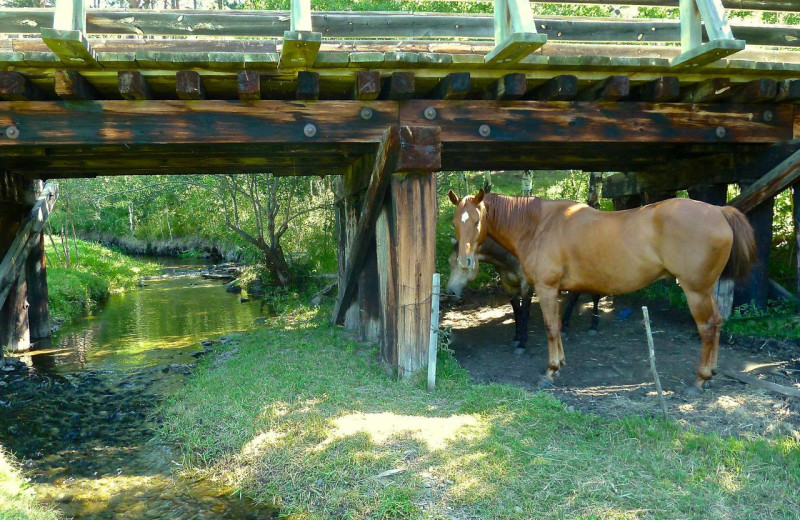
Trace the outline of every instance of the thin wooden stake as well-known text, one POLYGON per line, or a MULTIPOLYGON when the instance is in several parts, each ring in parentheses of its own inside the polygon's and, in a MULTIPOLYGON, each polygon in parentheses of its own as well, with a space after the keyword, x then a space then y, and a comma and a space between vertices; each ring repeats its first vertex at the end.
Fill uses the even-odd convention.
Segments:
POLYGON ((659 376, 656 368, 655 359, 654 344, 650 324, 648 309, 645 305, 642 309, 647 337, 648 342, 650 366, 654 377, 656 387, 662 410, 663 416, 665 421, 668 420, 667 409, 663 394, 659 376))
POLYGON ((434 273, 433 277, 431 303, 431 321, 428 360, 428 373, 427 388, 430 393, 435 389, 436 365, 438 346, 439 307, 440 289, 440 273, 434 273))

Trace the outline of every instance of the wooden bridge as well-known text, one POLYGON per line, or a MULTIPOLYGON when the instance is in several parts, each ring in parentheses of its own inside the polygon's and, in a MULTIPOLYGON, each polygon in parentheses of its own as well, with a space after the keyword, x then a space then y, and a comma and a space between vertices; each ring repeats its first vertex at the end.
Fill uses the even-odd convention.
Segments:
MULTIPOLYGON (((620 209, 667 197, 686 187, 697 198, 722 204, 728 183, 754 184, 744 192, 762 236, 762 255, 768 255, 773 196, 796 180, 800 127, 800 26, 731 25, 720 0, 632 0, 621 4, 680 7, 680 20, 536 18, 525 0, 494 0, 494 17, 427 13, 312 12, 309 0, 291 0, 291 12, 201 11, 86 11, 82 0, 56 0, 56 9, 7 9, 0 12, 0 135, 0 258, 6 255, 34 200, 33 179, 160 173, 270 172, 280 175, 338 175, 339 290, 334 319, 381 343, 384 358, 404 377, 426 365, 437 207, 435 171, 569 168, 627 172, 608 179, 603 188, 620 209)), ((17 345, 30 333, 13 326, 28 299, 24 284, 15 283, 0 314, 0 345, 17 345)), ((727 8, 800 12, 800 3, 786 0, 723 0, 727 8)), ((763 268, 751 288, 757 298, 765 297, 763 268)), ((36 337, 50 328, 31 316, 31 330, 36 337)), ((28 269, 28 286, 44 283, 28 269)))

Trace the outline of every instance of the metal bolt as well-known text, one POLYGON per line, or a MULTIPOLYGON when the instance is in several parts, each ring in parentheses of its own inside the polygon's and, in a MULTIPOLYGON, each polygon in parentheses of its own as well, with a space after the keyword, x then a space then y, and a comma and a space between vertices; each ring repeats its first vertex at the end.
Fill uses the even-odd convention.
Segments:
POLYGON ((720 127, 717 127, 715 132, 717 137, 721 138, 725 137, 727 132, 725 128, 722 126, 718 126, 720 127))
POLYGON ((373 114, 373 109, 369 107, 362 107, 360 111, 360 117, 364 120, 368 120, 372 118, 373 114))
POLYGON ((7 127, 4 132, 6 137, 10 139, 16 139, 19 137, 20 133, 17 127, 12 125, 12 126, 7 127))
POLYGON ((305 125, 304 130, 304 135, 307 137, 313 137, 317 134, 317 129, 315 125, 309 123, 305 125))
POLYGON ((490 135, 491 131, 489 125, 483 124, 479 126, 479 135, 483 137, 487 137, 490 135))
POLYGON ((424 117, 428 120, 432 120, 436 118, 437 114, 437 112, 435 108, 429 106, 424 109, 424 114, 423 112, 424 117))
POLYGON ((763 120, 767 122, 771 122, 773 120, 774 116, 773 112, 769 110, 765 110, 763 114, 763 120))

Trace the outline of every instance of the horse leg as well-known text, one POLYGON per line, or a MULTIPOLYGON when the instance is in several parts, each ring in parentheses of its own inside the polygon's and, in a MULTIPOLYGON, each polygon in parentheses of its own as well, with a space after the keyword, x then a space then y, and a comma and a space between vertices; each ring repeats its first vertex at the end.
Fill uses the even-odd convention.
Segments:
POLYGON ((562 329, 568 328, 570 319, 576 305, 581 295, 581 292, 570 291, 567 300, 567 304, 563 313, 562 320, 562 329))
POLYGON ((559 308, 558 289, 551 287, 541 288, 537 287, 539 294, 539 300, 543 315, 543 319, 547 335, 548 345, 548 367, 542 379, 548 383, 552 384, 553 378, 564 363, 564 359, 563 348, 561 344, 561 323, 559 317, 559 308))
POLYGON ((520 347, 522 337, 521 332, 521 324, 522 320, 521 311, 521 303, 519 297, 513 297, 509 300, 512 307, 513 311, 515 326, 515 334, 513 339, 511 343, 511 347, 518 350, 520 347))
POLYGON ((520 328, 520 343, 518 347, 515 351, 515 354, 520 354, 524 353, 527 347, 530 308, 532 301, 532 296, 523 296, 521 301, 520 318, 521 323, 520 328))
POLYGON ((696 323, 702 344, 701 349, 700 361, 697 367, 697 378, 690 393, 697 395, 702 392, 704 382, 710 380, 717 371, 717 361, 720 331, 722 320, 711 289, 700 291, 694 291, 684 288, 691 313, 696 323))
POLYGON ((593 307, 591 324, 590 329, 587 335, 593 336, 598 333, 599 319, 599 309, 598 311, 600 296, 598 295, 592 295, 593 301, 593 307))

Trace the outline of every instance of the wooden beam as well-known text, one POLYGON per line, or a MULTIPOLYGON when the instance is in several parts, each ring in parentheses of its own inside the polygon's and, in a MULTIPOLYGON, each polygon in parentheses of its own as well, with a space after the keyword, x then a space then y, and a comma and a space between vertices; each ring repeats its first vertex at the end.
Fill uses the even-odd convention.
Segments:
POLYGON ((576 76, 572 75, 560 75, 548 80, 534 89, 532 98, 543 101, 566 101, 574 99, 577 95, 578 91, 578 80, 576 76))
POLYGON ((153 99, 153 95, 145 76, 139 71, 118 71, 118 89, 120 94, 124 99, 133 100, 144 100, 153 99))
POLYGON ((374 100, 378 98, 381 90, 381 76, 379 72, 375 71, 359 71, 356 75, 355 81, 353 89, 352 99, 359 100, 374 100))
POLYGON ((283 43, 280 54, 279 63, 279 69, 292 69, 312 66, 316 60, 322 41, 321 33, 306 31, 286 31, 283 37, 283 43))
POLYGON ((380 99, 392 100, 396 101, 413 99, 415 92, 415 78, 413 72, 393 72, 389 77, 383 80, 382 90, 380 95, 380 99))
POLYGON ((440 170, 442 166, 441 157, 442 144, 441 139, 441 129, 437 126, 404 126, 399 128, 400 144, 396 167, 397 171, 408 172, 430 172, 440 170))
POLYGON ((183 100, 197 100, 206 99, 206 93, 202 78, 198 72, 193 70, 184 70, 176 72, 176 92, 178 97, 183 100))
POLYGON ((57 95, 64 100, 90 100, 101 99, 101 97, 92 84, 82 75, 79 72, 71 70, 54 70, 55 91, 57 95))
POLYGON ((257 101, 261 99, 261 91, 260 72, 249 70, 240 70, 237 75, 237 89, 240 101, 257 101))
POLYGON ((54 54, 65 64, 71 66, 78 66, 99 68, 96 54, 94 50, 83 33, 78 30, 65 30, 42 28, 41 31, 43 41, 54 54))
POLYGON ((315 100, 319 99, 320 88, 319 81, 319 73, 308 71, 298 71, 296 94, 296 98, 300 100, 315 100))
POLYGON ((522 98, 527 91, 527 80, 525 74, 519 73, 512 73, 505 75, 492 83, 486 90, 484 98, 490 100, 513 100, 522 98))
POLYGON ((728 204, 746 213, 751 211, 766 201, 771 200, 778 194, 793 184, 800 176, 800 149, 789 156, 777 166, 742 191, 739 195, 728 204))
POLYGON ((682 101, 692 103, 704 103, 715 102, 729 99, 733 93, 731 83, 729 78, 715 78, 699 82, 689 87, 682 93, 681 97, 682 101))
POLYGON ((429 97, 436 99, 464 99, 470 92, 472 85, 471 77, 469 72, 456 72, 449 74, 440 80, 436 87, 429 93, 429 97))
POLYGON ((775 99, 776 102, 785 102, 796 103, 800 101, 800 80, 796 79, 791 79, 789 80, 782 80, 778 82, 777 91, 775 99))
POLYGON ((730 100, 736 103, 758 103, 771 100, 775 98, 777 94, 777 81, 765 78, 761 79, 753 80, 733 88, 733 94, 730 100))
POLYGON ((684 53, 671 61, 673 68, 695 68, 707 65, 745 49, 745 42, 742 40, 713 40, 699 46, 692 50, 684 53))
POLYGON ((623 75, 611 76, 592 85, 578 93, 578 99, 586 101, 615 101, 627 97, 630 92, 630 86, 628 77, 623 75))
POLYGON ((44 93, 32 83, 22 74, 16 71, 0 71, 0 99, 8 101, 24 101, 41 100, 45 98, 44 93))
POLYGON ((680 81, 678 77, 671 76, 667 76, 652 80, 642 85, 636 92, 636 98, 641 101, 657 103, 675 101, 680 97, 680 81))
POLYGON ((333 314, 334 323, 339 324, 343 322, 345 314, 355 293, 356 282, 365 259, 378 215, 381 210, 391 177, 391 173, 395 167, 396 155, 400 144, 399 131, 396 126, 385 130, 374 158, 370 181, 361 211, 356 233, 352 243, 353 250, 348 256, 348 263, 341 280, 333 314))

